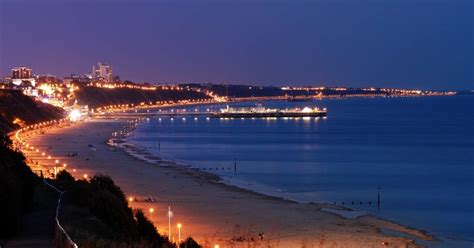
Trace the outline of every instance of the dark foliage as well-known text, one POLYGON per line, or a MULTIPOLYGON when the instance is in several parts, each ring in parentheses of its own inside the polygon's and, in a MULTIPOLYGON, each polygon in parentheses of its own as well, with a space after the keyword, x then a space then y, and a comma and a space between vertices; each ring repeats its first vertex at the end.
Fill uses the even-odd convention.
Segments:
POLYGON ((12 122, 16 118, 23 120, 26 125, 61 118, 64 113, 63 109, 44 103, 36 101, 32 98, 23 94, 21 90, 1 90, 0 91, 0 132, 8 132, 20 127, 12 122))
POLYGON ((223 96, 227 96, 232 98, 237 97, 252 97, 273 96, 284 96, 285 92, 278 87, 270 86, 261 86, 239 85, 234 85, 212 84, 183 84, 182 87, 201 88, 211 91, 218 95, 223 96))
POLYGON ((58 186, 67 191, 67 204, 72 204, 76 207, 82 208, 86 208, 92 216, 88 217, 81 221, 76 219, 77 223, 86 223, 93 220, 98 221, 94 226, 98 225, 97 223, 106 227, 106 231, 98 229, 79 230, 83 226, 76 226, 72 233, 91 232, 89 236, 94 237, 94 239, 86 239, 84 243, 78 242, 89 247, 103 247, 97 244, 110 240, 109 246, 115 246, 111 244, 126 244, 131 247, 148 247, 171 248, 177 247, 165 237, 160 235, 153 224, 144 214, 141 210, 136 210, 135 214, 129 206, 124 193, 113 181, 110 177, 102 175, 95 175, 90 181, 82 180, 74 181, 74 178, 65 170, 59 173, 55 182, 58 186), (101 233, 93 233, 98 230, 101 233))
POLYGON ((132 213, 131 209, 127 206, 122 204, 120 199, 117 198, 114 194, 104 189, 93 190, 89 202, 89 208, 92 214, 100 219, 106 223, 111 229, 116 231, 120 235, 121 239, 128 242, 137 239, 137 234, 135 224, 132 213))
POLYGON ((121 189, 117 186, 109 176, 99 174, 95 176, 90 180, 90 184, 92 188, 92 190, 104 190, 108 192, 117 198, 117 199, 123 207, 124 206, 128 207, 128 203, 126 199, 125 195, 121 189))
POLYGON ((25 163, 23 154, 11 148, 12 141, 5 135, 0 133, 0 218, 0 237, 8 237, 16 233, 18 229, 22 214, 26 211, 32 208, 34 191, 37 178, 25 163))
POLYGON ((179 248, 201 248, 203 247, 199 245, 195 240, 190 237, 188 237, 188 238, 179 244, 179 248))
POLYGON ((159 236, 157 231, 155 227, 151 221, 146 218, 142 210, 138 210, 135 214, 136 221, 137 225, 137 230, 140 237, 147 240, 152 241, 156 239, 159 236))
POLYGON ((90 108, 95 108, 103 106, 121 104, 139 104, 142 102, 146 103, 160 101, 176 101, 190 99, 209 99, 209 97, 202 93, 194 91, 165 90, 149 91, 136 89, 120 88, 111 90, 111 89, 98 88, 94 87, 86 87, 82 86, 75 94, 77 100, 83 104, 87 104, 90 108))
POLYGON ((58 187, 62 189, 69 188, 74 184, 75 180, 73 176, 65 170, 61 170, 56 176, 56 183, 58 187))
POLYGON ((64 188, 66 189, 68 193, 67 195, 71 202, 75 205, 79 207, 88 207, 89 205, 89 197, 90 199, 92 193, 91 190, 90 184, 85 180, 76 180, 71 186, 70 184, 68 188, 64 188))

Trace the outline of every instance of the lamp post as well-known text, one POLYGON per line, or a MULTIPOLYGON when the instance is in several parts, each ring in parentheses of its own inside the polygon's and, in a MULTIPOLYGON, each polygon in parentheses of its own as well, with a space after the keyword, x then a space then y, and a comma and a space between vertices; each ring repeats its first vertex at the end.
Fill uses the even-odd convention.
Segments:
POLYGON ((178 230, 178 245, 181 241, 181 230, 182 224, 180 223, 177 224, 178 230))
POLYGON ((58 160, 55 160, 54 169, 54 178, 56 178, 57 174, 57 173, 58 167, 57 169, 59 162, 58 160))
POLYGON ((171 219, 173 216, 173 214, 169 205, 168 216, 169 223, 168 230, 169 228, 168 232, 169 230, 168 234, 168 238, 171 239, 171 219))
POLYGON ((149 212, 151 216, 154 212, 154 208, 149 208, 149 212))

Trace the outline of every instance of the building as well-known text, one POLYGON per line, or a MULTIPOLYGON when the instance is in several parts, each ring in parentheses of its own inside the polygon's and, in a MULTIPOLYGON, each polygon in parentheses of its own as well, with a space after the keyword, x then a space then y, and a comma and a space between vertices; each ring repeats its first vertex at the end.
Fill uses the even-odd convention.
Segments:
POLYGON ((16 67, 12 69, 12 79, 28 79, 32 78, 33 74, 32 73, 32 69, 27 67, 16 67))
POLYGON ((79 75, 75 74, 72 74, 68 77, 66 77, 62 79, 63 84, 68 85, 72 83, 86 84, 90 82, 93 78, 94 77, 90 74, 79 75))
POLYGON ((55 75, 47 74, 45 75, 38 75, 36 76, 36 80, 37 84, 46 83, 59 83, 61 80, 57 77, 55 75))
POLYGON ((7 76, 0 78, 0 84, 7 84, 11 83, 12 80, 11 77, 7 76))
POLYGON ((111 66, 104 63, 100 63, 99 61, 97 68, 96 66, 93 66, 92 70, 92 74, 94 78, 95 79, 102 80, 106 82, 113 82, 112 68, 111 66))
POLYGON ((12 83, 18 86, 22 84, 24 82, 28 82, 34 87, 36 83, 34 77, 33 79, 32 69, 27 67, 16 67, 12 69, 12 83))

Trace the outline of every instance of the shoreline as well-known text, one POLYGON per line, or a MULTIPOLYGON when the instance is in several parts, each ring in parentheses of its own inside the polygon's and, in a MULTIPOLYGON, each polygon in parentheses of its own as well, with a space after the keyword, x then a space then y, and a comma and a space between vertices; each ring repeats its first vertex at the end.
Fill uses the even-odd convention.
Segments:
MULTIPOLYGON (((215 173, 200 170, 184 163, 170 159, 163 159, 158 156, 148 152, 146 148, 137 146, 128 142, 127 140, 130 135, 125 135, 121 138, 122 144, 116 144, 107 142, 108 145, 119 147, 123 151, 138 160, 149 164, 153 166, 166 166, 173 169, 186 172, 195 176, 204 177, 213 182, 228 187, 239 190, 282 201, 298 204, 308 204, 320 207, 320 211, 324 211, 346 219, 356 219, 366 217, 374 218, 379 221, 384 221, 405 227, 408 230, 415 232, 419 232, 422 236, 431 237, 431 240, 439 240, 436 236, 430 235, 428 231, 411 226, 403 224, 394 220, 388 220, 383 217, 361 210, 354 209, 349 206, 344 206, 323 202, 313 202, 315 201, 306 202, 295 199, 292 199, 268 192, 260 191, 251 187, 246 188, 244 185, 234 184, 230 181, 226 181, 227 177, 223 177, 215 173), (142 157, 139 155, 151 156, 155 157, 158 161, 149 161, 146 157, 142 157), (144 152, 144 154, 136 154, 132 149, 141 150, 138 152, 144 152), (355 216, 350 215, 354 212, 364 212, 355 216), (347 213, 343 213, 344 210, 347 213)), ((125 130, 132 136, 136 128, 142 122, 138 121, 134 127, 125 130)), ((427 239, 423 239, 412 234, 404 232, 398 232, 406 236, 410 236, 419 240, 423 240, 427 241, 427 239)), ((114 139, 110 138, 109 141, 114 139)), ((390 230, 394 232, 398 231, 390 230)))
MULTIPOLYGON (((139 198, 149 196, 165 190, 162 184, 172 182, 175 189, 170 192, 164 193, 164 202, 159 196, 156 205, 160 205, 158 209, 166 209, 168 204, 175 203, 177 210, 177 214, 189 215, 183 225, 189 228, 190 234, 207 248, 214 242, 219 242, 224 247, 231 245, 236 247, 249 245, 249 242, 229 242, 236 234, 232 235, 234 223, 246 222, 237 226, 257 226, 269 236, 262 241, 255 241, 256 245, 276 247, 301 247, 302 243, 309 244, 320 244, 322 240, 325 245, 339 247, 358 247, 368 245, 379 246, 383 242, 387 242, 391 246, 395 244, 416 247, 410 239, 392 236, 382 233, 383 228, 407 234, 412 237, 428 240, 433 238, 421 231, 395 223, 369 216, 365 216, 352 220, 343 218, 336 214, 320 211, 325 207, 335 208, 333 205, 298 203, 278 197, 270 196, 210 180, 201 173, 197 174, 195 170, 190 171, 184 167, 151 165, 131 156, 122 150, 113 150, 106 144, 109 137, 101 137, 104 132, 95 134, 84 132, 90 130, 105 129, 105 134, 115 132, 124 124, 124 120, 102 120, 94 119, 88 122, 75 124, 74 128, 68 127, 53 131, 54 135, 47 134, 41 137, 31 137, 41 145, 54 143, 63 140, 67 137, 75 136, 84 137, 83 144, 89 143, 98 149, 97 154, 91 153, 87 148, 83 148, 80 154, 88 154, 87 160, 79 163, 76 158, 62 158, 72 165, 78 164, 81 171, 75 174, 76 178, 82 173, 87 172, 91 174, 100 173, 110 175, 124 191, 127 195, 139 198), (234 213, 216 213, 219 209, 205 213, 203 218, 185 208, 194 208, 191 206, 184 207, 182 202, 189 198, 200 206, 200 211, 205 211, 210 202, 219 205, 219 197, 226 198, 227 194, 232 196, 226 204, 220 203, 227 210, 234 213), (121 168, 118 172, 92 157, 98 156, 99 152, 106 153, 107 161, 119 163, 121 168), (149 177, 141 183, 140 176, 145 177, 142 169, 166 181, 152 186, 159 186, 160 190, 156 190, 150 185, 146 185, 156 180, 154 176, 149 177), (270 220, 275 217, 284 218, 276 225, 280 231, 271 233, 272 226, 263 225, 259 219, 270 220), (229 223, 220 227, 213 227, 221 219, 228 219, 229 223), (171 193, 176 193, 181 190, 187 191, 188 197, 180 197, 171 193), (246 207, 235 206, 240 196, 245 203, 246 207), (200 224, 203 219, 209 219, 214 224, 200 224), (314 228, 297 228, 301 224, 306 224, 314 228), (196 190, 197 184, 208 190, 196 190), (127 171, 133 169, 133 175, 127 175, 127 171), (247 209, 253 209, 256 213, 246 212, 247 209), (313 214, 321 218, 312 219, 313 214), (114 153, 116 158, 108 157, 114 153), (264 212, 275 212, 268 215, 264 212), (278 207, 277 211, 270 210, 278 207), (248 216, 241 216, 244 212, 248 216), (266 218, 259 218, 259 214, 266 218), (97 127, 93 129, 87 126, 97 127), (129 176, 134 178, 130 181, 129 176)), ((163 219, 164 215, 159 218, 155 215, 151 217, 161 233, 166 233, 167 227, 163 219)), ((131 206, 146 209, 151 204, 144 202, 131 202, 131 206)), ((61 149, 79 149, 77 144, 63 145, 61 149)), ((57 156, 56 150, 52 152, 57 156)))

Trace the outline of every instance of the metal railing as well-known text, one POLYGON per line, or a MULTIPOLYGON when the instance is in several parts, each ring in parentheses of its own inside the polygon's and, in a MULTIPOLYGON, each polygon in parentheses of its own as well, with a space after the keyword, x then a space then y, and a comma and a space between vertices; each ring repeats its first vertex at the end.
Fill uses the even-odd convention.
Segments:
POLYGON ((58 200, 55 217, 54 234, 54 243, 56 248, 78 248, 78 246, 70 237, 65 230, 61 225, 59 221, 59 213, 62 197, 65 192, 60 190, 45 180, 43 180, 46 185, 47 185, 59 193, 60 193, 58 200))

